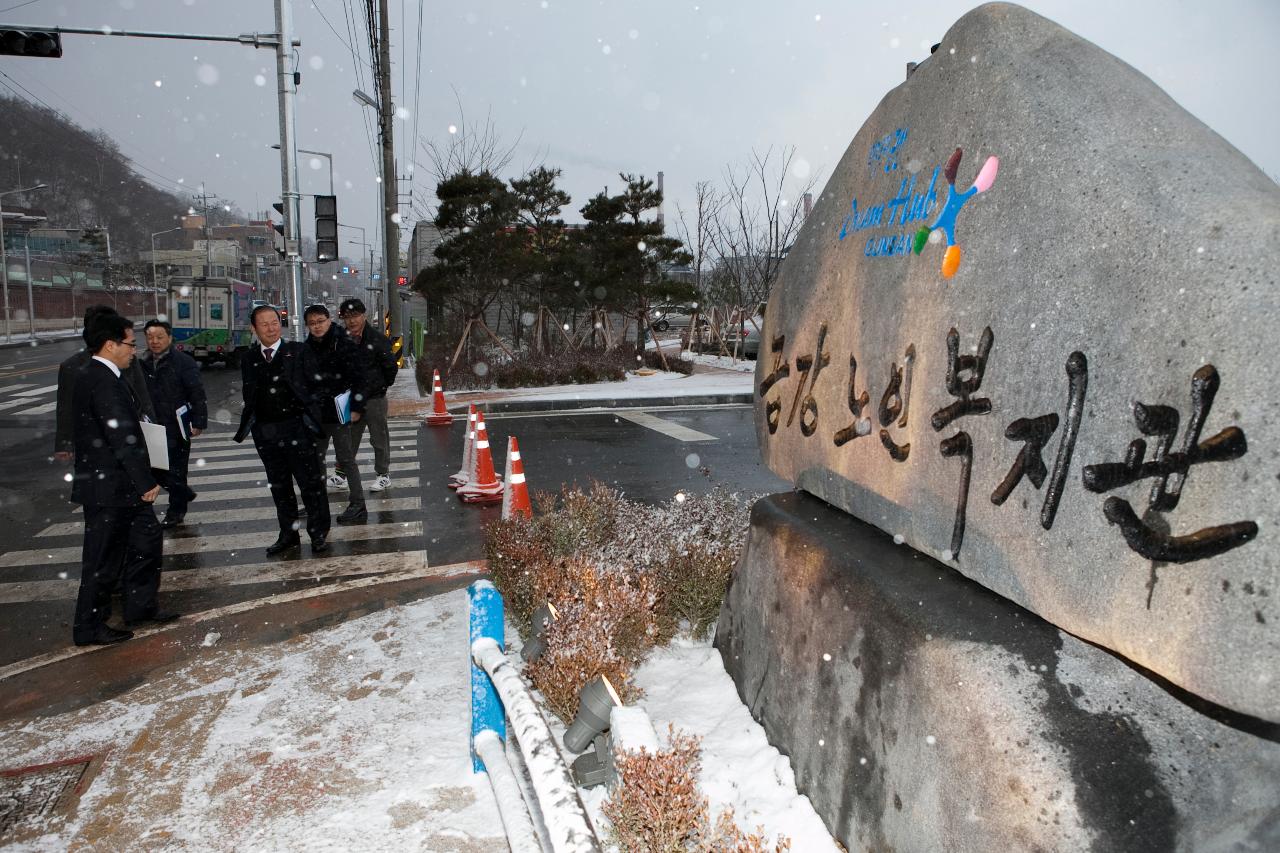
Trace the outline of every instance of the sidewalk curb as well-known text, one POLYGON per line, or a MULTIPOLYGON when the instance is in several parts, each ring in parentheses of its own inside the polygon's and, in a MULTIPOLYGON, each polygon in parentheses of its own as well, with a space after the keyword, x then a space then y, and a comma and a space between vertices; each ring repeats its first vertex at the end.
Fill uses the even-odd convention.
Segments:
POLYGON ((67 330, 61 333, 57 332, 36 338, 34 342, 30 339, 9 341, 0 341, 0 350, 12 349, 24 347, 41 346, 81 338, 81 332, 67 330))
POLYGON ((194 613, 166 626, 135 632, 135 639, 116 645, 65 649, 39 660, 20 661, 5 669, 13 672, 3 678, 4 697, 0 702, 0 719, 53 715, 74 710, 120 695, 150 679, 152 673, 187 663, 209 651, 202 641, 210 631, 220 633, 227 639, 219 648, 277 643, 384 609, 460 589, 488 573, 483 560, 424 569, 421 573, 361 577, 329 584, 297 594, 288 593, 202 613, 194 613))
POLYGON ((532 400, 495 400, 486 402, 474 401, 449 404, 450 413, 466 415, 468 405, 473 402, 487 413, 555 411, 578 409, 661 408, 725 404, 751 404, 755 396, 750 391, 740 393, 627 398, 595 398, 532 400))

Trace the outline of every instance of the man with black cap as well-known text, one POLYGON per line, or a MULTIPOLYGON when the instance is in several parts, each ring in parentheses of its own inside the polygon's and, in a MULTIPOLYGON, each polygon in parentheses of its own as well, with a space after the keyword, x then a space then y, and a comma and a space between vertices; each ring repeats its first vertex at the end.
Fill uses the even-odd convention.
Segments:
MULTIPOLYGON (((366 307, 360 299, 352 298, 341 302, 339 314, 351 339, 359 348, 365 380, 364 416, 353 427, 353 450, 357 453, 367 424, 375 458, 375 478, 368 488, 373 492, 381 492, 390 487, 390 440, 387 419, 388 415, 387 390, 394 382, 398 371, 397 361, 391 351, 390 340, 366 324, 366 307)), ((338 488, 344 485, 345 479, 335 466, 335 477, 344 482, 330 478, 330 484, 338 488)))
POLYGON ((323 475, 316 448, 316 436, 321 433, 322 411, 312 385, 319 371, 315 356, 304 343, 282 340, 282 327, 279 312, 268 304, 253 309, 250 321, 259 342, 242 360, 241 367, 245 405, 234 441, 241 442, 250 434, 264 465, 280 528, 278 539, 265 550, 270 557, 299 546, 297 501, 293 489, 293 480, 297 481, 307 513, 306 527, 310 536, 312 553, 326 552, 331 520, 323 475))

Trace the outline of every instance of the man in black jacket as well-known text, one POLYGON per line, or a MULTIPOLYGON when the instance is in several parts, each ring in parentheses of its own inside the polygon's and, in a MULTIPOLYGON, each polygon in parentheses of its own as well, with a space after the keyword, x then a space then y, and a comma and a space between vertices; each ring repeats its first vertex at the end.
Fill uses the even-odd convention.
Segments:
POLYGON ((297 505, 292 483, 296 479, 307 513, 307 526, 313 554, 328 550, 327 538, 331 521, 323 475, 315 444, 322 419, 321 410, 312 386, 319 371, 313 352, 303 343, 281 340, 281 318, 274 307, 264 304, 254 309, 250 319, 259 343, 241 362, 245 405, 235 442, 242 442, 250 433, 266 471, 279 525, 279 538, 266 550, 269 557, 298 546, 297 505))
MULTIPOLYGON (((76 379, 91 362, 92 354, 87 348, 68 357, 59 365, 55 418, 56 424, 54 458, 64 464, 72 462, 74 422, 72 411, 72 395, 76 379)), ((155 412, 148 394, 144 375, 135 361, 121 372, 131 389, 143 415, 154 420, 155 412)), ((81 336, 87 344, 91 328, 101 317, 118 316, 115 309, 106 305, 94 305, 86 309, 81 336)))
POLYGON ((169 463, 168 471, 157 471, 157 478, 169 493, 169 508, 160 526, 168 528, 182 524, 189 504, 196 495, 187 484, 191 440, 207 428, 207 403, 198 365, 193 357, 184 352, 173 349, 172 326, 167 322, 154 318, 146 323, 144 331, 148 351, 145 357, 137 359, 146 378, 147 388, 157 413, 157 422, 166 426, 169 463))
POLYGON ((85 526, 81 579, 73 628, 75 645, 104 645, 129 639, 133 633, 108 626, 111 590, 123 579, 124 617, 127 625, 148 622, 168 622, 178 615, 159 611, 157 604, 163 538, 152 506, 160 488, 153 477, 140 422, 140 410, 121 374, 133 362, 136 343, 131 321, 114 314, 97 319, 86 340, 92 357, 77 378, 72 393, 75 463, 71 500, 83 506, 85 526))
MULTIPOLYGON (((375 479, 368 488, 373 492, 380 492, 390 487, 390 443, 388 421, 387 389, 394 383, 398 369, 397 360, 391 352, 390 341, 366 323, 366 308, 357 297, 341 302, 339 313, 349 335, 361 352, 366 394, 364 417, 353 426, 353 448, 357 453, 367 424, 375 458, 375 479)), ((340 475, 335 465, 335 475, 340 475)))
POLYGON ((368 516, 352 435, 352 427, 361 420, 365 405, 364 372, 361 368, 359 352, 342 327, 333 323, 327 306, 316 304, 305 309, 304 320, 310 333, 306 343, 316 357, 320 377, 314 384, 322 410, 322 434, 317 437, 317 448, 322 474, 330 438, 334 444, 337 467, 344 471, 349 490, 349 505, 336 519, 339 524, 362 524, 367 522, 368 516), (346 423, 340 415, 335 398, 349 393, 346 409, 346 423))

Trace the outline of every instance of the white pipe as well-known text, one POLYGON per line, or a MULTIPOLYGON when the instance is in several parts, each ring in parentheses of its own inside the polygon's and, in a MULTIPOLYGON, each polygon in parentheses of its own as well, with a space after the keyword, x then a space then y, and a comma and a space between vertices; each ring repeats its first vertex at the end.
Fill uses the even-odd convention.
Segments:
POLYGON ((483 762, 497 801, 501 818, 512 853, 542 853, 542 847, 538 839, 524 801, 521 789, 508 762, 503 744, 497 733, 491 730, 486 730, 475 736, 474 745, 476 752, 483 762))
POLYGON ((555 853, 600 853, 600 848, 574 784, 547 725, 522 679, 492 638, 479 638, 471 646, 474 661, 487 672, 503 702, 509 722, 526 762, 555 853))

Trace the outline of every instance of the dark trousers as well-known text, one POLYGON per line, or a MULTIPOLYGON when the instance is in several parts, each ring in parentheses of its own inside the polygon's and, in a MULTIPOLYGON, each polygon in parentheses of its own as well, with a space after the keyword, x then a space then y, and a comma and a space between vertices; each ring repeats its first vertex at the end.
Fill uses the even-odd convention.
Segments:
POLYGON ((187 485, 190 454, 190 444, 177 436, 170 435, 167 450, 169 458, 169 467, 167 471, 160 469, 153 469, 153 474, 160 485, 169 493, 168 514, 179 517, 186 514, 190 502, 196 494, 187 485))
MULTIPOLYGON (((358 453, 361 441, 367 427, 375 458, 374 467, 375 475, 389 475, 390 459, 390 444, 388 420, 388 401, 384 395, 366 401, 366 408, 361 419, 351 424, 353 453, 358 453)), ((345 467, 340 464, 334 468, 345 473, 345 467)))
POLYGON ((313 434, 299 418, 277 423, 256 423, 251 430, 255 446, 264 465, 282 536, 293 535, 298 512, 297 502, 293 489, 293 481, 297 482, 307 514, 307 531, 311 537, 329 533, 331 523, 326 488, 313 434))
POLYGON ((105 624, 111 612, 111 593, 123 581, 124 618, 129 621, 147 619, 156 612, 163 544, 162 532, 151 503, 127 507, 84 507, 85 531, 82 555, 82 574, 73 627, 74 640, 87 641, 105 624))
POLYGON ((325 423, 322 427, 323 433, 316 438, 318 456, 323 475, 326 465, 326 457, 330 438, 333 442, 336 460, 335 470, 342 470, 348 482, 349 496, 349 507, 365 507, 365 501, 359 468, 355 458, 356 454, 351 424, 325 423))

